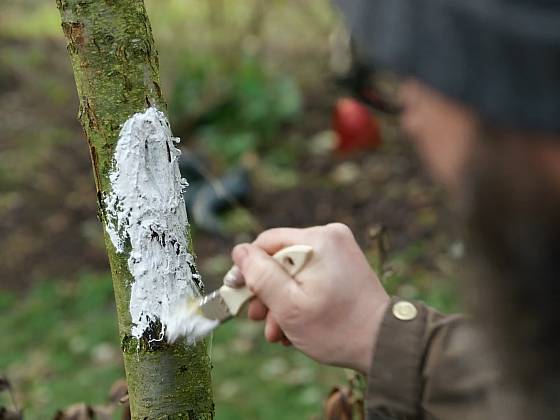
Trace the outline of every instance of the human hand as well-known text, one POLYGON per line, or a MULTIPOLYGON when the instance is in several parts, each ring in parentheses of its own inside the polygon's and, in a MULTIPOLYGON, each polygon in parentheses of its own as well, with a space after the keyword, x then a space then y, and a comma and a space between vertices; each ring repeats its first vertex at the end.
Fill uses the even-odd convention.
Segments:
POLYGON ((292 344, 305 354, 321 363, 351 368, 366 374, 369 370, 378 333, 385 311, 390 299, 372 270, 348 227, 337 223, 324 226, 301 229, 282 228, 265 231, 251 244, 238 245, 231 253, 236 267, 225 278, 227 284, 241 286, 244 281, 257 297, 249 305, 249 317, 255 320, 266 319, 265 332, 267 340, 287 345, 292 344), (311 246, 315 252, 300 273, 293 278, 270 256, 281 249, 297 244, 311 246))

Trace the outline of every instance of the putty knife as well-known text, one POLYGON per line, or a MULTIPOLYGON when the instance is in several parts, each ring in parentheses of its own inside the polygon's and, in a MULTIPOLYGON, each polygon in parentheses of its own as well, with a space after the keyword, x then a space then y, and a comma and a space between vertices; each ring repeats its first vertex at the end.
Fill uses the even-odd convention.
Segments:
MULTIPOLYGON (((223 284, 221 288, 199 299, 200 308, 200 312, 206 319, 217 320, 222 323, 238 315, 244 306, 255 294, 246 286, 239 288, 234 288, 223 284)), ((282 249, 273 255, 273 259, 277 261, 292 277, 299 273, 312 254, 312 247, 305 245, 296 245, 282 249)))
MULTIPOLYGON (((247 286, 236 288, 224 285, 220 289, 200 298, 187 302, 178 302, 174 307, 170 321, 167 325, 166 334, 168 342, 172 343, 183 336, 188 340, 197 340, 208 335, 220 325, 239 314, 244 306, 254 295, 247 286)), ((293 277, 300 272, 312 254, 312 247, 304 245, 295 245, 283 249, 274 254, 273 258, 293 277)))

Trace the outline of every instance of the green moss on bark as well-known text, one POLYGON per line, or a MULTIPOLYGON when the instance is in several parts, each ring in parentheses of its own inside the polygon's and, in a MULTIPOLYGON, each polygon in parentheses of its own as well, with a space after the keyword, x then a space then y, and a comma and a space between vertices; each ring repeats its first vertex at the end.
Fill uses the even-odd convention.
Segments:
MULTIPOLYGON (((68 47, 74 71, 80 104, 79 115, 89 146, 97 190, 98 216, 104 224, 106 217, 104 194, 111 188, 108 176, 113 166, 113 157, 121 126, 130 116, 152 106, 166 113, 166 106, 160 87, 157 54, 147 14, 142 0, 56 0, 62 19, 62 29, 68 41, 68 47)), ((196 419, 205 420, 214 418, 210 374, 211 366, 205 341, 193 346, 186 346, 181 343, 170 345, 155 339, 160 337, 161 325, 155 323, 140 341, 130 335, 132 324, 129 311, 131 276, 128 267, 128 251, 117 253, 106 234, 106 242, 113 278, 119 321, 119 327, 129 389, 133 419, 196 419)))
POLYGON ((131 404, 142 409, 145 416, 149 412, 149 419, 156 419, 166 415, 171 419, 181 418, 198 419, 212 419, 214 415, 214 407, 209 392, 209 384, 204 376, 199 375, 199 372, 204 371, 211 365, 206 350, 206 344, 202 342, 195 346, 173 346, 163 345, 168 348, 156 351, 140 351, 131 344, 127 349, 124 353, 131 404), (173 378, 162 382, 162 378, 173 378), (171 411, 177 414, 170 415, 171 411))

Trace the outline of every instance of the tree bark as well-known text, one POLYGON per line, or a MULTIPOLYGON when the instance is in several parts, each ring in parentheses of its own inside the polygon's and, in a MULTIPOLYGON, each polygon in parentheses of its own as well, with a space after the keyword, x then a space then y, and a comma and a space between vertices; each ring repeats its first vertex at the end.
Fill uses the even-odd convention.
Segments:
MULTIPOLYGON (((119 196, 118 181, 123 185, 122 171, 117 154, 130 147, 121 142, 128 123, 132 140, 142 140, 148 157, 167 156, 161 162, 152 160, 136 162, 138 172, 146 171, 147 177, 160 173, 178 174, 177 151, 169 139, 158 139, 129 122, 133 116, 139 117, 142 127, 153 128, 154 121, 141 117, 150 109, 164 132, 169 131, 166 115, 166 105, 161 93, 157 55, 147 14, 142 0, 56 0, 62 19, 63 32, 67 38, 80 102, 79 119, 83 126, 89 145, 97 191, 98 215, 104 226, 106 244, 112 272, 117 306, 121 345, 123 352, 133 419, 214 419, 210 374, 211 366, 205 341, 194 344, 178 343, 170 346, 163 338, 165 329, 164 315, 141 314, 150 323, 139 332, 140 319, 133 320, 131 298, 142 274, 134 264, 146 257, 135 245, 134 228, 150 224, 152 242, 160 248, 163 257, 150 262, 155 265, 154 293, 144 293, 142 301, 165 311, 172 296, 158 295, 159 291, 180 289, 194 296, 202 291, 202 283, 198 280, 185 213, 185 224, 177 234, 165 224, 159 225, 157 212, 147 223, 143 214, 132 220, 133 205, 123 217, 122 213, 127 197, 119 196), (181 268, 189 275, 181 277, 179 270, 169 271, 170 264, 176 264, 178 258, 183 258, 181 268)), ((173 198, 168 216, 173 217, 184 212, 180 182, 174 182, 169 197, 173 198)), ((153 183, 156 199, 160 193, 158 183, 153 183)), ((145 199, 144 191, 139 191, 137 200, 145 199)))

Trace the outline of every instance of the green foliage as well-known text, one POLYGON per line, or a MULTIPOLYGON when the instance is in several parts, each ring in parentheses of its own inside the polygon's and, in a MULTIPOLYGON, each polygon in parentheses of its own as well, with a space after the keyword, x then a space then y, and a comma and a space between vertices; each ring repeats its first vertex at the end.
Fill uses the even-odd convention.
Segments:
POLYGON ((53 7, 53 2, 46 0, 3 0, 0 3, 0 34, 19 39, 30 39, 39 36, 49 35, 55 36, 59 30, 59 17, 55 7, 53 7))
POLYGON ((207 58, 200 66, 187 65, 175 85, 171 99, 172 114, 175 120, 189 119, 194 120, 193 134, 198 140, 201 147, 213 155, 220 157, 233 164, 245 151, 261 151, 270 149, 272 142, 279 134, 283 125, 295 122, 301 111, 302 103, 300 92, 294 81, 287 77, 277 80, 267 77, 260 63, 253 59, 245 58, 233 73, 228 74, 224 73, 220 74, 214 71, 218 64, 207 58))

